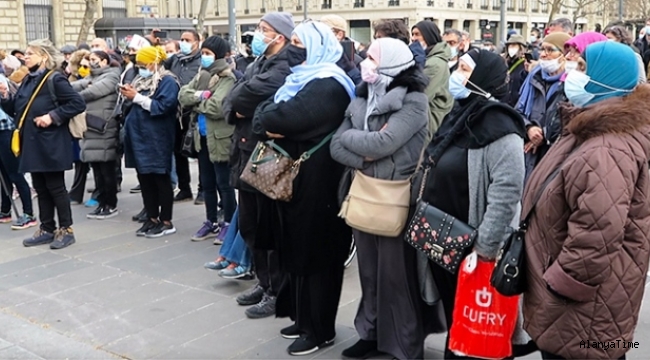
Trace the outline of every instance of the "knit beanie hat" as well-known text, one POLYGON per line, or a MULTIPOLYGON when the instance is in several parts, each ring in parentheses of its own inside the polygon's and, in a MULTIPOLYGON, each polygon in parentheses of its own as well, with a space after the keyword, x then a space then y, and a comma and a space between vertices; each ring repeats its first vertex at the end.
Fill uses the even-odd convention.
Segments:
POLYGON ((154 63, 158 64, 165 60, 167 57, 165 50, 159 46, 147 46, 139 50, 136 55, 136 62, 141 64, 148 65, 154 63))
POLYGON ((227 41, 222 38, 218 36, 211 36, 204 40, 201 46, 201 49, 207 49, 211 51, 216 55, 216 59, 220 59, 224 58, 226 54, 230 51, 230 47, 227 41))
POLYGON ((261 21, 268 23, 275 31, 282 35, 287 39, 290 39, 295 26, 293 19, 292 14, 285 12, 270 12, 262 17, 261 21))
POLYGON ((551 44, 561 51, 564 51, 564 47, 566 42, 571 39, 571 36, 565 33, 560 32, 556 32, 548 35, 543 39, 543 42, 549 43, 551 44))
POLYGON ((343 31, 347 34, 348 32, 347 27, 347 21, 343 18, 337 15, 326 15, 321 18, 320 21, 335 30, 343 31))

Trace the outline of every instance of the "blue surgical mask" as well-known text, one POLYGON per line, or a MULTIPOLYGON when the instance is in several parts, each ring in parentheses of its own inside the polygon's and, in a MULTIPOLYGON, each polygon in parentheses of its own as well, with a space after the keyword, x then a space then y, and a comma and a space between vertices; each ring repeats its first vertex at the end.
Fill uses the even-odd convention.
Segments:
POLYGON ((192 44, 188 42, 182 41, 180 43, 180 50, 183 54, 188 55, 192 53, 192 44))
POLYGON ((274 38, 270 43, 265 43, 264 41, 266 37, 260 32, 256 32, 254 35, 251 46, 251 49, 253 53, 253 55, 257 56, 261 56, 265 54, 267 49, 272 42, 276 40, 274 38))
POLYGON ((458 100, 467 98, 471 93, 469 89, 465 85, 466 78, 459 72, 455 71, 451 75, 449 79, 449 88, 450 92, 454 99, 458 100))
POLYGON ((564 88, 565 94, 570 102, 577 107, 582 107, 588 104, 597 96, 609 95, 613 93, 629 93, 631 90, 618 89, 596 81, 586 74, 580 71, 570 71, 565 79, 564 88), (602 93, 591 93, 586 90, 586 87, 590 82, 612 91, 602 93))
POLYGON ((139 76, 141 76, 143 78, 148 78, 152 76, 153 74, 153 72, 148 69, 144 68, 139 68, 138 70, 139 76))
POLYGON ((207 55, 202 55, 201 58, 201 66, 204 68, 209 68, 214 62, 216 57, 207 55))
POLYGON ((451 51, 451 57, 452 59, 458 56, 458 47, 450 47, 451 51))

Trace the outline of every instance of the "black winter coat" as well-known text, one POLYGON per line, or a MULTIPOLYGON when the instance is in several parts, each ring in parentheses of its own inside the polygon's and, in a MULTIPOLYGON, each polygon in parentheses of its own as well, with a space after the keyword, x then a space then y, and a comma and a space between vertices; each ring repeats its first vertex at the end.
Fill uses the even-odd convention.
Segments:
POLYGON ((196 54, 187 56, 186 55, 178 54, 171 57, 164 62, 164 67, 178 77, 181 87, 188 84, 198 73, 201 66, 201 52, 197 50, 196 54))
MULTIPOLYGON (((21 173, 32 172, 59 172, 71 169, 73 161, 72 146, 72 138, 68 128, 69 120, 86 110, 86 105, 81 96, 73 89, 65 75, 55 71, 47 81, 52 81, 56 96, 51 94, 48 85, 44 84, 32 104, 25 118, 21 132, 21 150, 19 170, 21 173), (34 119, 49 113, 53 123, 48 128, 41 128, 36 126, 34 119), (57 103, 53 100, 55 96, 57 103)), ((26 76, 16 94, 10 98, 2 100, 2 106, 5 112, 13 118, 17 127, 21 117, 33 93, 46 75, 48 71, 39 71, 26 76)))
POLYGON ((528 75, 528 73, 525 68, 525 61, 521 62, 513 68, 513 66, 520 60, 516 58, 514 59, 509 59, 507 63, 509 70, 509 74, 508 93, 507 97, 502 101, 508 104, 514 108, 517 104, 519 100, 520 94, 520 90, 522 86, 528 75))
POLYGON ((239 178, 259 139, 252 133, 252 119, 258 106, 263 102, 273 97, 276 92, 284 83, 286 78, 291 72, 286 56, 286 50, 282 50, 272 58, 260 57, 247 68, 244 78, 237 82, 226 99, 224 99, 223 110, 226 121, 231 124, 235 125, 230 154, 231 178, 231 184, 241 191, 255 192, 255 189, 242 182, 239 178), (245 118, 237 118, 236 113, 242 114, 245 118))
MULTIPOLYGON (((275 224, 271 229, 258 228, 256 240, 262 247, 275 246, 279 251, 281 268, 289 273, 303 276, 322 272, 337 266, 342 266, 348 253, 351 240, 351 230, 342 219, 337 216, 339 209, 337 195, 338 186, 345 167, 331 158, 328 142, 303 163, 293 185, 293 199, 289 202, 276 202, 275 213, 262 215, 273 217, 273 221, 260 221, 261 224, 275 224)), ((274 140, 294 159, 315 146, 327 135, 337 130, 344 119, 345 111, 351 100, 345 89, 335 80, 331 78, 312 80, 290 100, 276 104, 272 99, 260 105, 253 120, 255 132, 260 136, 268 132, 285 135, 285 138, 274 140), (314 101, 314 99, 327 99, 327 101, 314 101)))

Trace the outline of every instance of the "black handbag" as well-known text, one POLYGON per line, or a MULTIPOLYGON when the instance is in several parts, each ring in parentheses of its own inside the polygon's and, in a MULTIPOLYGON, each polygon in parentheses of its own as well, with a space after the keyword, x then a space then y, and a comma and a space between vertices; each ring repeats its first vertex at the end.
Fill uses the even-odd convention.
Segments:
POLYGON ((420 188, 417 199, 417 206, 414 214, 408 225, 405 236, 405 240, 416 249, 424 254, 435 263, 452 274, 456 273, 467 249, 472 246, 478 234, 477 230, 443 211, 423 201, 422 197, 430 167, 427 167, 421 177, 420 188))
POLYGON ((183 135, 183 140, 181 148, 181 154, 186 157, 191 158, 198 158, 198 153, 196 150, 195 145, 194 132, 197 130, 195 122, 191 122, 188 127, 187 131, 183 135))
POLYGON ((103 134, 105 133, 108 122, 102 118, 88 113, 86 113, 85 120, 86 118, 87 129, 98 133, 103 134))
MULTIPOLYGON (((521 294, 526 291, 528 285, 526 275, 526 262, 525 235, 528 228, 529 221, 539 200, 547 186, 559 173, 563 164, 565 163, 569 156, 547 177, 547 178, 537 193, 531 208, 525 215, 518 228, 510 235, 497 255, 495 267, 490 280, 491 285, 501 294, 505 296, 513 296, 521 294)), ((569 154, 573 153, 574 148, 569 154)))

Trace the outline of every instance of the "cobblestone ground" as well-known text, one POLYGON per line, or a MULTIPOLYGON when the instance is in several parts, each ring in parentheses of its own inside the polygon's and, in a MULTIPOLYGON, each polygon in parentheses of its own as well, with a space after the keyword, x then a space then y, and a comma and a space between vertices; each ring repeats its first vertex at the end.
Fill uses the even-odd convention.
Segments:
MULTIPOLYGON (((139 226, 129 218, 141 209, 140 195, 127 193, 136 184, 135 175, 127 169, 119 204, 120 216, 104 221, 85 220, 88 209, 78 205, 73 207, 77 245, 55 252, 46 247, 24 248, 20 242, 33 231, 11 231, 7 224, 0 227, 0 359, 108 359, 115 358, 138 359, 273 359, 290 358, 285 351, 290 342, 279 337, 279 329, 290 324, 286 319, 249 320, 233 299, 254 283, 224 280, 202 268, 202 264, 217 256, 218 247, 206 242, 193 243, 188 240, 204 218, 203 207, 187 202, 174 207, 174 222, 178 230, 177 234, 160 239, 135 238, 134 232, 139 226)), ((356 263, 347 270, 340 306, 335 346, 312 356, 323 359, 339 359, 341 350, 358 340, 352 323, 360 295, 356 263)), ((636 335, 642 348, 629 352, 628 359, 646 359, 650 349, 650 307, 645 303, 636 335)), ((425 355, 430 359, 441 359, 444 337, 438 335, 427 338, 425 355)), ((526 358, 540 359, 538 352, 526 358)), ((197 164, 192 164, 195 180, 197 164)))

